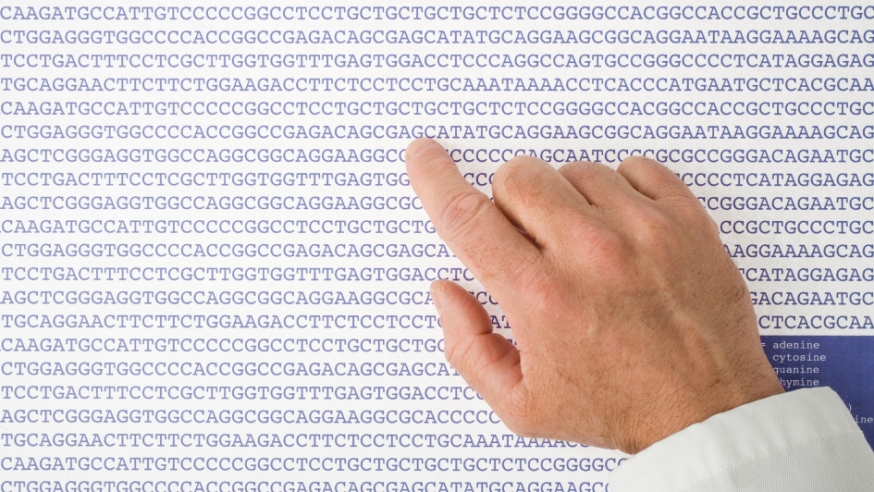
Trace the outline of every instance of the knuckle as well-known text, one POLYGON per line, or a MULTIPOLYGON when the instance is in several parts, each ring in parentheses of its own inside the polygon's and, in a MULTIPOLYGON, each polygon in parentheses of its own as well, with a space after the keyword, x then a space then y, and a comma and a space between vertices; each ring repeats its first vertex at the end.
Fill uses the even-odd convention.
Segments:
POLYGON ((614 187, 620 183, 620 177, 618 173, 608 166, 598 163, 581 161, 564 165, 559 170, 565 178, 573 183, 583 184, 587 188, 596 188, 605 186, 614 187))
POLYGON ((679 196, 672 200, 671 205, 676 211, 679 216, 683 219, 691 222, 693 226, 704 226, 712 221, 710 216, 700 201, 692 197, 679 196))
POLYGON ((643 156, 637 155, 627 157, 620 162, 618 169, 623 169, 631 167, 663 167, 661 163, 650 158, 643 156))
POLYGON ((499 192, 506 192, 512 194, 516 194, 520 191, 525 189, 526 184, 530 184, 537 167, 533 166, 535 159, 526 155, 522 155, 511 158, 496 169, 495 178, 493 184, 493 190, 499 192))
POLYGON ((502 167, 506 166, 510 168, 519 167, 525 168, 531 166, 531 164, 538 163, 542 161, 535 157, 525 154, 521 154, 516 156, 515 156, 505 162, 502 167))
POLYGON ((719 235, 718 227, 713 219, 701 203, 693 196, 678 195, 666 199, 662 201, 665 213, 676 220, 680 229, 687 233, 707 233, 717 236, 719 235))
POLYGON ((657 212, 655 213, 651 213, 646 221, 642 223, 641 232, 649 239, 658 239, 669 238, 677 231, 672 220, 663 214, 657 212))
POLYGON ((481 193, 474 191, 461 194, 453 198, 445 210, 441 219, 441 235, 444 240, 449 240, 462 238, 468 234, 473 230, 479 218, 492 204, 488 197, 481 193))
POLYGON ((701 207, 693 203, 692 206, 688 206, 683 214, 683 218, 689 222, 694 230, 704 231, 709 230, 718 235, 718 228, 712 217, 701 207))
POLYGON ((634 227, 632 233, 636 244, 657 258, 671 258, 678 253, 678 242, 689 233, 681 229, 675 220, 658 210, 650 209, 638 212, 638 217, 633 221, 634 227))
POLYGON ((526 299, 522 308, 535 312, 556 313, 558 309, 563 309, 567 306, 559 305, 557 293, 563 286, 558 275, 538 263, 531 262, 518 265, 515 269, 513 277, 518 285, 525 285, 526 299))
POLYGON ((625 264, 628 257, 629 243, 623 236, 607 227, 589 222, 579 222, 568 229, 571 243, 580 246, 579 251, 595 264, 603 263, 611 268, 617 268, 625 264))
POLYGON ((582 161, 578 161, 565 164, 560 167, 558 172, 567 177, 585 177, 588 173, 592 172, 593 167, 595 164, 590 162, 582 161))

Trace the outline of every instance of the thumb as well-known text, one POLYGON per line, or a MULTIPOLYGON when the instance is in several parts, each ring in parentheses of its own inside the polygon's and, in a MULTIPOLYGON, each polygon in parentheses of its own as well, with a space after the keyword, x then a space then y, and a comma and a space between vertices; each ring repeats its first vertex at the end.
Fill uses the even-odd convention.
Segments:
POLYGON ((492 324, 486 311, 476 298, 460 286, 450 281, 439 280, 432 283, 430 288, 432 298, 440 316, 445 341, 444 352, 447 360, 462 376, 467 383, 478 393, 501 415, 500 409, 505 408, 525 390, 520 362, 520 353, 515 346, 502 335, 492 332, 492 324))

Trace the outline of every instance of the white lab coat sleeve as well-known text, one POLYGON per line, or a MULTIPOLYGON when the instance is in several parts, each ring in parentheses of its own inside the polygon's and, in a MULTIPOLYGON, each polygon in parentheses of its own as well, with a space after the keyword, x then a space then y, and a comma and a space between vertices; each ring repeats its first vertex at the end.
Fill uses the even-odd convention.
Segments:
POLYGON ((621 464, 610 475, 610 492, 640 492, 743 491, 747 492, 772 491, 813 492, 874 491, 874 453, 847 407, 836 393, 827 387, 801 389, 755 401, 713 416, 702 422, 694 424, 652 445, 621 464))

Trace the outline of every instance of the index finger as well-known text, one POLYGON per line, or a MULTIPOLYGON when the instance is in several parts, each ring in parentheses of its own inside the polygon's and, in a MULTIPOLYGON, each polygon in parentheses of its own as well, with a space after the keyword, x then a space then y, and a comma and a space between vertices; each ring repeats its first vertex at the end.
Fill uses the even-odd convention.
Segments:
POLYGON ((412 187, 420 199, 439 235, 462 262, 499 300, 512 301, 517 297, 512 293, 519 285, 523 285, 525 273, 539 266, 541 257, 540 250, 526 239, 487 196, 470 185, 462 176, 453 160, 440 144, 428 138, 421 138, 414 141, 407 147, 406 166, 412 187))

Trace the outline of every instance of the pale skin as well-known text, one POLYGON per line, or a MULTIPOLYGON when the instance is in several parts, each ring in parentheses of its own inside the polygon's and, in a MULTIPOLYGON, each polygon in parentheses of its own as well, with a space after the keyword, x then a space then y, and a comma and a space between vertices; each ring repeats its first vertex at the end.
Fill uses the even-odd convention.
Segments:
POLYGON ((743 404, 784 392, 760 345, 754 310, 745 283, 723 247, 715 223, 680 178, 659 163, 643 157, 626 158, 616 169, 589 162, 574 162, 556 169, 542 160, 520 155, 498 167, 492 186, 494 201, 468 183, 439 142, 421 137, 407 147, 406 164, 411 183, 441 238, 498 302, 511 324, 515 346, 494 330, 484 307, 464 288, 450 281, 435 281, 430 289, 442 323, 446 358, 511 430, 521 435, 563 439, 633 454, 695 423, 743 404))

